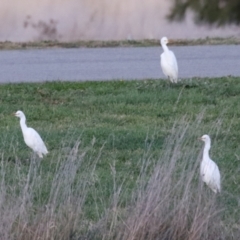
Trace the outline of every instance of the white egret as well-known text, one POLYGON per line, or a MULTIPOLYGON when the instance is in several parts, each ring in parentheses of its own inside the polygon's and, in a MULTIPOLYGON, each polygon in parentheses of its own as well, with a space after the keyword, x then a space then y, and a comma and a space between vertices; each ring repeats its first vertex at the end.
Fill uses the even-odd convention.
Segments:
POLYGON ((211 145, 211 140, 209 136, 208 135, 204 135, 199 139, 202 140, 205 144, 203 152, 203 156, 200 167, 200 174, 203 181, 204 182, 216 193, 221 191, 220 180, 220 173, 219 169, 217 165, 209 156, 209 152, 211 145))
POLYGON ((177 83, 178 79, 178 66, 176 58, 174 54, 171 50, 168 49, 167 44, 169 42, 167 38, 168 37, 162 37, 161 41, 160 42, 162 47, 164 51, 160 56, 160 63, 163 73, 169 78, 172 83, 177 83))
POLYGON ((32 129, 34 128, 27 127, 26 122, 26 118, 23 112, 21 111, 17 111, 15 114, 15 116, 20 118, 20 124, 24 139, 25 142, 27 146, 31 148, 33 151, 37 153, 40 158, 43 158, 43 155, 45 155, 49 152, 48 151, 42 139, 36 130, 32 129))

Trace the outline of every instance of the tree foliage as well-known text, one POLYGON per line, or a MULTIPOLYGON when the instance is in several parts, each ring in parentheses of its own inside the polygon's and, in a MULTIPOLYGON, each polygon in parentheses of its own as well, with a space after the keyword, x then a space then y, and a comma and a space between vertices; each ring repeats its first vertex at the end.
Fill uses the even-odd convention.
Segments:
POLYGON ((188 10, 191 10, 195 15, 195 19, 196 23, 200 24, 204 24, 206 23, 211 25, 215 24, 219 26, 230 24, 234 24, 239 25, 240 23, 240 0, 173 0, 174 2, 173 6, 170 11, 170 14, 167 16, 170 21, 182 21, 185 17, 188 10))

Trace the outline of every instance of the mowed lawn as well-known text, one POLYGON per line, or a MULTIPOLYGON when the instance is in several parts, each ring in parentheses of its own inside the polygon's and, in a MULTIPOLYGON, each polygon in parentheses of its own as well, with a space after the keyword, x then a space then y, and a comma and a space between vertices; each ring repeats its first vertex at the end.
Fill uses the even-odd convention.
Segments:
MULTIPOLYGON (((224 198, 221 202, 230 212, 234 212, 239 207, 240 185, 240 78, 225 77, 221 78, 184 80, 176 84, 172 84, 167 81, 159 80, 129 81, 89 82, 80 83, 76 82, 56 82, 0 85, 0 116, 1 120, 0 129, 0 147, 2 162, 7 170, 8 176, 4 175, 8 184, 13 187, 18 182, 13 178, 16 164, 21 165, 20 172, 26 178, 32 152, 24 143, 18 118, 11 114, 21 109, 25 114, 28 126, 35 128, 41 135, 50 153, 40 162, 40 173, 45 182, 41 186, 45 189, 36 193, 34 200, 35 206, 42 206, 48 201, 49 193, 48 181, 50 182, 59 163, 59 158, 70 153, 76 142, 80 141, 79 152, 86 152, 87 160, 76 174, 80 179, 83 175, 90 190, 86 196, 84 204, 84 215, 88 221, 95 221, 99 218, 110 203, 115 185, 122 187, 121 204, 122 209, 126 206, 136 185, 136 180, 141 170, 141 159, 147 154, 157 161, 166 149, 166 140, 170 135, 174 135, 174 129, 181 129, 181 124, 188 125, 188 132, 184 137, 186 142, 185 151, 193 145, 196 152, 196 157, 192 153, 192 161, 197 161, 202 150, 203 143, 197 139, 204 134, 209 134, 212 139, 211 157, 218 165, 222 175, 222 192, 219 198, 224 198), (92 175, 85 174, 83 169, 91 169, 92 175)), ((199 167, 195 174, 198 176, 199 167)))

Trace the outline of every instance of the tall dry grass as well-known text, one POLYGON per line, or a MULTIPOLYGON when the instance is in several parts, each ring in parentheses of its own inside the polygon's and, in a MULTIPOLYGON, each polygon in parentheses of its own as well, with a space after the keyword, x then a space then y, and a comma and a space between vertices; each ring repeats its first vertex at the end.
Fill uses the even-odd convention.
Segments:
POLYGON ((9 184, 8 175, 10 171, 8 168, 9 162, 4 161, 4 156, 2 157, 1 166, 0 204, 0 213, 1 217, 0 224, 0 239, 20 239, 24 240, 45 239, 72 239, 72 237, 86 227, 84 221, 82 210, 83 205, 88 192, 88 185, 95 167, 96 161, 93 162, 92 168, 84 170, 82 177, 79 177, 79 172, 84 163, 87 150, 82 151, 79 146, 81 142, 76 142, 75 146, 67 152, 65 149, 59 153, 58 159, 53 172, 49 174, 48 179, 42 173, 41 164, 34 154, 30 160, 28 169, 26 174, 21 173, 22 163, 16 162, 10 172, 15 176, 11 176, 11 181, 15 181, 15 184, 9 184), (45 191, 47 192, 44 199, 41 199, 45 191), (50 186, 43 186, 46 184, 50 186))
MULTIPOLYGON (((221 200, 222 193, 217 195, 205 186, 200 179, 198 174, 201 157, 201 145, 196 138, 202 134, 201 121, 200 115, 192 125, 189 119, 183 118, 180 122, 176 121, 164 145, 160 155, 155 154, 151 147, 155 136, 152 136, 152 142, 146 141, 146 152, 139 161, 140 172, 136 184, 129 201, 123 205, 123 196, 126 190, 124 182, 118 183, 117 178, 118 173, 115 166, 115 162, 109 165, 113 186, 111 200, 97 220, 89 222, 88 218, 84 215, 84 207, 86 198, 89 193, 99 159, 104 148, 101 149, 97 158, 89 163, 88 149, 81 149, 80 142, 76 142, 75 146, 69 150, 65 148, 56 157, 54 171, 50 173, 46 180, 42 173, 41 163, 33 155, 29 164, 26 175, 21 172, 22 163, 16 161, 12 170, 7 169, 9 164, 2 155, 0 175, 0 239, 38 240, 43 239, 106 239, 141 240, 149 239, 194 240, 239 239, 240 231, 233 228, 236 219, 224 219, 225 206, 221 200), (11 179, 17 183, 13 185, 9 181, 9 172, 13 175, 11 179), (46 196, 42 198, 45 190, 46 196)), ((212 131, 218 131, 222 124, 214 123, 212 131)), ((94 140, 93 142, 89 149, 94 149, 94 140)), ((103 197, 102 201, 108 202, 103 197)), ((130 177, 126 176, 125 181, 130 177)))
MULTIPOLYGON (((176 131, 174 126, 174 136, 171 136, 166 142, 164 154, 157 163, 147 183, 141 180, 142 183, 135 194, 127 217, 123 226, 124 230, 116 234, 118 239, 136 239, 140 240, 149 239, 190 239, 194 240, 203 239, 224 239, 223 236, 221 222, 221 213, 224 209, 218 206, 218 196, 213 193, 208 189, 205 188, 199 178, 198 171, 201 156, 200 151, 197 151, 196 142, 192 143, 186 141, 189 135, 187 124, 176 131)), ((147 179, 146 174, 142 174, 141 178, 147 179)))
MULTIPOLYGON (((176 123, 172 128, 172 132, 165 143, 163 154, 158 159, 154 159, 149 148, 143 159, 140 161, 142 169, 137 182, 137 187, 133 194, 131 202, 126 209, 122 209, 120 204, 109 210, 108 215, 110 219, 104 218, 102 224, 103 239, 140 240, 150 239, 173 240, 194 240, 239 239, 240 235, 239 219, 233 217, 233 215, 224 214, 226 207, 222 200, 224 193, 218 194, 213 193, 201 180, 199 174, 199 167, 202 155, 201 146, 203 144, 198 142, 197 137, 203 134, 200 126, 202 115, 200 114, 192 127, 184 117, 180 123, 176 123), (114 231, 110 226, 115 222, 114 231), (151 167, 151 163, 154 163, 154 168, 151 167), (196 142, 191 140, 196 138, 196 142)), ((218 132, 221 126, 221 121, 217 120, 213 125, 212 131, 218 132)))

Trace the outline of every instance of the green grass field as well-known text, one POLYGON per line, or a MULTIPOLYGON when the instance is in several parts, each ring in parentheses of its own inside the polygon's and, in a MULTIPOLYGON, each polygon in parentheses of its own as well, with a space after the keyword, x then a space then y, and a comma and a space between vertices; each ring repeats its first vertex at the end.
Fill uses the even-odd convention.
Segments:
MULTIPOLYGON (((85 232, 97 231, 99 221, 109 216, 108 210, 114 207, 120 211, 116 218, 112 217, 108 227, 113 235, 106 236, 100 231, 97 239, 117 239, 114 229, 118 227, 118 222, 125 223, 129 207, 135 198, 134 193, 139 187, 139 181, 148 182, 155 168, 171 160, 171 150, 177 158, 176 173, 181 172, 181 164, 194 164, 193 182, 198 183, 200 158, 203 145, 197 138, 208 133, 212 139, 211 156, 219 166, 222 176, 222 192, 216 199, 220 210, 221 226, 226 235, 229 230, 233 236, 240 236, 239 212, 240 191, 240 78, 225 77, 213 79, 198 79, 184 80, 174 85, 167 81, 157 80, 131 81, 89 82, 82 83, 58 82, 31 84, 6 84, 0 86, 0 116, 1 120, 0 131, 1 168, 0 172, 1 192, 5 194, 1 204, 1 215, 6 214, 6 204, 17 209, 16 199, 20 196, 25 210, 24 214, 19 210, 18 214, 12 214, 13 218, 9 232, 19 234, 21 228, 22 239, 35 239, 31 233, 39 229, 35 217, 47 206, 53 205, 56 214, 62 205, 67 206, 70 201, 72 206, 79 207, 73 211, 81 216, 81 228, 75 220, 68 233, 61 239, 79 239, 84 236, 88 239, 94 239, 85 232), (44 140, 50 153, 40 163, 24 143, 18 119, 11 114, 20 109, 25 113, 28 125, 36 129, 44 140), (36 230, 27 230, 19 224, 36 230)), ((203 192, 210 198, 215 198, 214 194, 204 185, 203 192)), ((138 239, 134 238, 118 237, 121 239, 138 239)), ((65 225, 71 220, 67 218, 65 225)))

